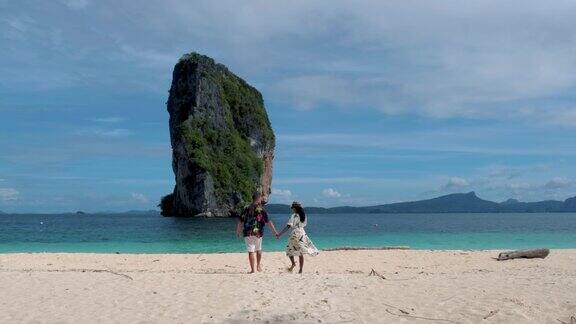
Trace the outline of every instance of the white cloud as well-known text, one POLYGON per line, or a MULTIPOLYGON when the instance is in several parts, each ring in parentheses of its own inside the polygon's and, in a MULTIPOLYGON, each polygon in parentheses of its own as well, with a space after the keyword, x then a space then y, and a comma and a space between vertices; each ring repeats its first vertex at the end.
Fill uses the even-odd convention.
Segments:
POLYGON ((275 183, 288 184, 326 184, 347 183, 345 184, 354 183, 365 183, 382 182, 388 179, 375 178, 359 177, 301 177, 295 177, 293 178, 284 178, 274 179, 275 183))
POLYGON ((288 197, 292 196, 292 192, 290 190, 280 189, 272 189, 272 194, 280 196, 288 196, 288 197))
POLYGON ((460 177, 451 177, 448 181, 447 183, 442 186, 442 190, 447 191, 457 191, 467 187, 471 184, 465 179, 460 177))
POLYGON ((509 180, 517 177, 521 175, 523 173, 520 169, 507 166, 504 166, 498 165, 496 166, 491 166, 489 169, 489 177, 496 178, 504 178, 509 180))
MULTIPOLYGON (((95 84, 119 88, 119 81, 140 89, 166 89, 169 84, 169 70, 184 51, 195 50, 211 55, 256 84, 262 84, 268 101, 285 102, 298 109, 311 109, 316 107, 371 108, 390 114, 413 114, 437 118, 461 117, 563 124, 576 126, 576 108, 554 101, 571 96, 576 85, 576 35, 572 32, 576 27, 576 2, 563 0, 544 3, 538 0, 488 1, 332 1, 249 2, 223 1, 174 1, 120 2, 114 8, 129 15, 110 15, 106 2, 80 0, 63 0, 68 7, 79 9, 93 7, 90 24, 79 24, 77 15, 69 11, 45 15, 35 14, 30 19, 37 22, 30 42, 8 43, 10 57, 2 74, 6 84, 11 84, 17 76, 28 88, 42 66, 45 70, 39 79, 46 84, 55 84, 48 76, 67 69, 75 73, 60 76, 62 87, 95 84), (61 59, 46 66, 42 57, 29 54, 39 48, 56 52, 61 59), (69 46, 55 46, 44 41, 59 30, 69 46), (106 69, 100 69, 99 60, 106 53, 106 69), (22 71, 24 61, 30 70, 22 71), (147 35, 146 39, 137 36, 143 33, 147 35)), ((29 33, 31 26, 20 21, 9 25, 13 33, 29 33)), ((26 12, 45 12, 51 1, 20 10, 26 12)), ((11 11, 17 12, 20 8, 13 4, 11 11)))
POLYGON ((36 20, 27 15, 13 15, 15 16, 3 17, 0 16, 0 25, 4 25, 3 31, 0 35, 5 37, 11 40, 26 40, 30 33, 34 33, 37 28, 36 24, 36 20))
POLYGON ((339 198, 343 195, 336 190, 332 188, 327 188, 322 191, 322 195, 325 197, 330 198, 339 198))
POLYGON ((117 123, 125 121, 127 119, 120 117, 104 117, 102 118, 97 118, 93 119, 94 122, 103 123, 117 123))
POLYGON ((513 183, 508 183, 503 186, 504 189, 507 189, 511 191, 512 192, 517 192, 523 190, 529 190, 533 188, 533 187, 531 184, 527 183, 521 183, 515 182, 513 183))
POLYGON ((541 123, 549 125, 566 126, 576 126, 576 107, 557 106, 552 109, 545 109, 542 107, 523 107, 518 110, 518 118, 526 120, 534 120, 539 119, 541 123))
POLYGON ((287 203, 285 204, 291 203, 294 199, 295 198, 293 194, 290 190, 284 189, 274 189, 273 187, 272 192, 271 199, 276 202, 281 203, 287 203))
MULTIPOLYGON (((466 127, 454 126, 426 129, 409 129, 400 131, 390 131, 383 129, 378 132, 364 133, 360 132, 338 133, 281 133, 277 135, 277 142, 286 147, 297 150, 309 149, 313 148, 315 153, 324 150, 332 151, 336 148, 341 148, 340 152, 348 154, 346 150, 364 148, 373 148, 373 152, 389 150, 401 150, 404 154, 408 150, 426 152, 419 157, 428 159, 432 157, 431 153, 467 153, 505 156, 509 155, 560 156, 576 156, 574 143, 560 132, 539 132, 529 128, 510 128, 509 125, 503 126, 487 126, 480 125, 466 127), (530 141, 534 145, 528 146, 523 144, 530 141)), ((510 168, 506 166, 494 166, 495 170, 492 171, 496 174, 507 171, 496 168, 510 168)), ((400 152, 394 152, 393 156, 399 156, 400 152)), ((525 172, 530 170, 519 170, 525 172)), ((508 172, 516 171, 512 169, 508 172)))
POLYGON ((561 177, 555 177, 549 181, 545 184, 544 184, 543 188, 549 190, 554 190, 563 189, 571 187, 574 183, 574 182, 569 179, 561 177))
POLYGON ((0 201, 7 202, 11 202, 19 200, 19 196, 20 192, 15 189, 11 188, 0 188, 0 201))
MULTIPOLYGON (((342 31, 335 41, 357 48, 357 56, 344 61, 336 55, 316 64, 326 69, 323 74, 289 77, 277 84, 279 91, 297 107, 311 108, 319 105, 345 107, 352 105, 371 107, 389 113, 414 113, 438 118, 457 117, 500 119, 518 119, 527 100, 548 98, 568 93, 576 84, 576 60, 570 53, 575 50, 574 35, 568 32, 574 25, 574 16, 557 19, 558 13, 574 9, 574 3, 562 1, 544 9, 538 1, 502 3, 445 1, 441 2, 409 1, 404 3, 387 2, 338 3, 327 13, 322 13, 317 20, 319 24, 330 24, 332 16, 338 13, 345 15, 348 24, 339 26, 342 31), (369 55, 370 51, 380 53, 381 60, 369 55)), ((544 105, 538 107, 530 120, 541 122, 543 116, 550 121, 567 122, 554 115, 560 107, 551 108, 544 105)), ((573 121, 576 108, 561 108, 573 121)), ((306 11, 312 8, 301 8, 306 11)))
POLYGON ((125 137, 133 135, 132 131, 128 129, 118 128, 114 129, 96 128, 86 128, 80 130, 76 132, 77 135, 84 136, 108 137, 125 137))
POLYGON ((148 198, 143 194, 142 193, 138 193, 132 192, 131 195, 131 199, 136 202, 138 203, 145 204, 149 202, 148 198))
POLYGON ((85 9, 90 3, 90 1, 88 0, 61 0, 62 3, 68 7, 68 8, 77 10, 80 9, 85 9))
POLYGON ((114 129, 110 130, 105 130, 100 133, 101 136, 110 137, 122 137, 129 136, 133 134, 133 132, 127 129, 114 129))
POLYGON ((274 89, 280 97, 289 98, 294 107, 299 109, 306 110, 315 108, 322 104, 332 104, 337 103, 338 106, 350 106, 358 102, 358 94, 352 83, 348 80, 328 75, 307 75, 282 80, 275 85, 274 89))
POLYGON ((149 67, 165 68, 168 66, 175 64, 176 60, 175 61, 174 53, 169 53, 161 51, 137 48, 124 44, 120 46, 121 52, 129 59, 134 61, 140 62, 141 65, 149 67))

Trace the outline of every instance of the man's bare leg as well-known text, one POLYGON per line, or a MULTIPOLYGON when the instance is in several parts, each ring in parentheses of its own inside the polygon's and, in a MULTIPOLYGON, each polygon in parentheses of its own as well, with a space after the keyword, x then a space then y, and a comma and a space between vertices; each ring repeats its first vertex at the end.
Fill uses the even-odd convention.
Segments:
POLYGON ((301 255, 299 257, 299 273, 301 274, 303 270, 304 262, 304 257, 305 256, 301 255))
POLYGON ((261 250, 256 252, 257 262, 257 271, 261 272, 262 271, 261 262, 262 255, 262 251, 261 250))
POLYGON ((288 271, 291 271, 289 272, 293 271, 294 267, 296 266, 295 261, 293 256, 289 256, 290 262, 291 260, 291 265, 288 269, 288 271))
POLYGON ((255 259, 254 252, 248 252, 249 261, 251 270, 249 273, 254 273, 255 271, 255 266, 254 268, 255 263, 255 259))

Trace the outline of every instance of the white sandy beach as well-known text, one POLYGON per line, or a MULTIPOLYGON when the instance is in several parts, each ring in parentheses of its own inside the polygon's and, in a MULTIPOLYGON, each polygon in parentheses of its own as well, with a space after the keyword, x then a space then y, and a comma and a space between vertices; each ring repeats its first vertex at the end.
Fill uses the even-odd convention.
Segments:
POLYGON ((553 250, 547 259, 495 261, 496 251, 454 251, 366 250, 324 252, 314 258, 307 258, 304 275, 284 271, 289 262, 282 253, 264 253, 264 273, 247 275, 246 254, 135 255, 111 254, 0 254, 0 323, 35 322, 102 323, 164 322, 183 323, 222 322, 226 323, 261 322, 336 323, 360 323, 435 322, 442 323, 570 323, 570 317, 576 314, 576 250, 553 250), (373 269, 384 277, 368 275, 373 269))

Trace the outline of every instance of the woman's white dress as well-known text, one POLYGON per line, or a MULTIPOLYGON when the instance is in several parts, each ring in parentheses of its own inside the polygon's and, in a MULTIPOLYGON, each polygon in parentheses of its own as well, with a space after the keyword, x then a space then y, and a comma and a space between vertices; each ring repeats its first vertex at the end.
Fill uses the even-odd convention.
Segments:
POLYGON ((303 222, 300 221, 299 215, 295 213, 296 214, 292 214, 287 224, 291 229, 291 233, 288 242, 286 250, 286 256, 298 256, 307 254, 313 256, 318 254, 319 252, 307 235, 304 229, 306 225, 306 220, 303 222))

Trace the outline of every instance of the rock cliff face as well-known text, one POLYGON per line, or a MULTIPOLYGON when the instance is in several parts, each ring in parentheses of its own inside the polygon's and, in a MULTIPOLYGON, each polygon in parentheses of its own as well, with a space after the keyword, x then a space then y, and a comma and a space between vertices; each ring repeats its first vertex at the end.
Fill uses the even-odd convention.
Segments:
POLYGON ((183 56, 175 66, 167 107, 170 116, 169 125, 173 158, 172 165, 175 176, 176 184, 173 193, 164 197, 161 202, 162 214, 166 216, 227 216, 245 203, 249 202, 254 191, 261 191, 266 199, 271 192, 272 164, 274 156, 275 138, 266 112, 261 94, 254 88, 209 57, 194 53, 183 56))

